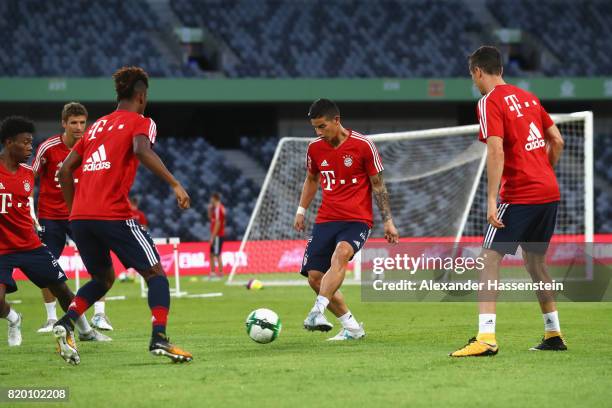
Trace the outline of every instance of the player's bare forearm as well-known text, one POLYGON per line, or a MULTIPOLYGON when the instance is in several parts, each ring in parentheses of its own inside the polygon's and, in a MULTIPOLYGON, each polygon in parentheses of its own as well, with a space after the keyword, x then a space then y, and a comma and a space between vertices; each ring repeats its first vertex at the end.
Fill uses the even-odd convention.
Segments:
POLYGON ((300 199, 300 203, 299 206, 304 208, 308 208, 315 196, 318 189, 319 181, 319 175, 317 174, 315 175, 308 172, 304 183, 300 199))
POLYGON ((80 155, 74 151, 71 151, 63 163, 59 171, 58 177, 65 203, 70 211, 71 210, 74 196, 74 180, 73 173, 82 163, 82 159, 80 155))
POLYGON ((391 213, 389 195, 385 185, 382 173, 379 173, 373 176, 370 176, 370 180, 372 187, 374 197, 382 217, 383 223, 384 223, 392 219, 392 215, 391 213))
POLYGON ((495 136, 491 136, 487 138, 487 219, 494 227, 499 228, 503 227, 503 225, 497 218, 497 199, 503 171, 505 158, 503 148, 503 139, 495 136))
MULTIPOLYGON (((309 171, 307 171, 307 175, 303 185, 302 192, 300 198, 300 202, 299 207, 306 209, 308 208, 315 196, 318 189, 320 174, 313 174, 309 171)), ((295 216, 293 225, 295 230, 301 232, 305 231, 305 219, 304 212, 300 212, 299 209, 295 216)))
POLYGON ((488 187, 487 189, 489 201, 496 201, 498 194, 504 166, 503 138, 492 136, 487 139, 487 173, 488 187))
POLYGON ((34 200, 33 191, 32 193, 28 199, 30 207, 30 215, 32 219, 34 227, 38 232, 41 228, 41 227, 37 218, 34 204, 34 200))
POLYGON ((554 125, 545 130, 545 139, 547 143, 547 151, 548 157, 550 164, 554 167, 558 162, 560 158, 563 151, 564 145, 564 141, 560 132, 556 125, 554 125))
POLYGON ((144 135, 139 135, 133 138, 133 152, 141 163, 154 174, 159 178, 163 180, 171 186, 175 194, 179 208, 186 209, 190 207, 190 198, 179 181, 178 181, 166 167, 159 157, 151 148, 150 140, 144 135))
POLYGON ((393 222, 391 212, 389 195, 385 185, 382 173, 379 173, 373 176, 370 176, 370 181, 375 199, 383 220, 383 227, 386 240, 390 243, 399 243, 399 233, 393 222))
POLYGON ((159 178, 163 180, 172 187, 176 187, 179 183, 168 169, 159 157, 151 148, 150 142, 147 136, 141 135, 134 138, 133 147, 134 153, 140 162, 148 169, 159 178))

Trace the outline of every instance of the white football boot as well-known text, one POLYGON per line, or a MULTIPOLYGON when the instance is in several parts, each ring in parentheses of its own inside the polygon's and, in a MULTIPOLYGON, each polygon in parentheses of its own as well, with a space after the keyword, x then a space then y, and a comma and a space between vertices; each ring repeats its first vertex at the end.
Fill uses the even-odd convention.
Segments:
POLYGON ((86 333, 80 333, 79 331, 79 340, 84 342, 88 341, 95 342, 108 342, 112 341, 112 338, 101 333, 94 329, 93 328, 90 332, 86 333))
POLYGON ((107 316, 103 313, 98 313, 93 316, 91 320, 91 325, 96 329, 107 331, 113 331, 113 328, 107 316))
POLYGON ((339 333, 335 336, 326 340, 330 341, 336 341, 355 340, 362 339, 366 334, 363 328, 363 323, 360 323, 358 329, 354 329, 342 328, 339 333))
POLYGON ((36 331, 39 333, 48 333, 52 331, 54 324, 58 321, 55 319, 49 319, 36 331))
POLYGON ((317 311, 311 311, 308 315, 304 322, 304 329, 311 331, 320 331, 325 332, 330 331, 334 326, 326 319, 325 315, 317 311))
POLYGON ((22 321, 22 315, 19 313, 17 313, 19 317, 18 321, 14 323, 8 322, 8 345, 12 347, 21 345, 22 341, 21 327, 22 321))

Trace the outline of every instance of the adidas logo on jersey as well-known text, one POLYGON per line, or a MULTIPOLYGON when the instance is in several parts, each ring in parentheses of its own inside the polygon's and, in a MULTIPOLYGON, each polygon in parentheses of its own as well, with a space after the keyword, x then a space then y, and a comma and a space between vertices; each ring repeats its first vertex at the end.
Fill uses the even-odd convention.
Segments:
POLYGON ((531 121, 529 128, 530 128, 529 135, 527 139, 528 143, 526 143, 525 148, 528 152, 545 146, 546 144, 537 126, 531 121))
POLYGON ((107 159, 105 150, 104 145, 102 145, 87 159, 82 171, 84 172, 91 171, 95 171, 108 169, 111 167, 111 163, 105 159, 107 159))
POLYGON ((328 162, 325 160, 321 163, 321 167, 329 166, 328 162))
POLYGON ((4 185, 0 182, 0 189, 5 189, 4 185))

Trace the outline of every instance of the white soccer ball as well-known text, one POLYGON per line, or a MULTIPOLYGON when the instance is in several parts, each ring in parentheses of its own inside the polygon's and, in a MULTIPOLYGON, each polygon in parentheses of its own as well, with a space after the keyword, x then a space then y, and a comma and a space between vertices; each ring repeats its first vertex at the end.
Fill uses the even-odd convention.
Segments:
POLYGON ((255 310, 249 314, 246 320, 246 331, 250 338, 256 342, 264 344, 274 341, 279 335, 282 328, 282 324, 279 317, 274 311, 263 308, 255 310))

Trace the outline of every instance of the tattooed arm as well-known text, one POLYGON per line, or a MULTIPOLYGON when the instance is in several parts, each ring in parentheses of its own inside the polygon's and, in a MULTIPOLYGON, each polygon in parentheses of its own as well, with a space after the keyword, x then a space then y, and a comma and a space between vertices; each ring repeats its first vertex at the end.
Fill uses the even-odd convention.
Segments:
POLYGON ((393 222, 391 212, 389 201, 389 195, 384 182, 382 172, 380 172, 373 176, 370 176, 370 180, 372 187, 374 197, 383 219, 385 237, 389 243, 397 243, 399 240, 399 234, 393 222))

